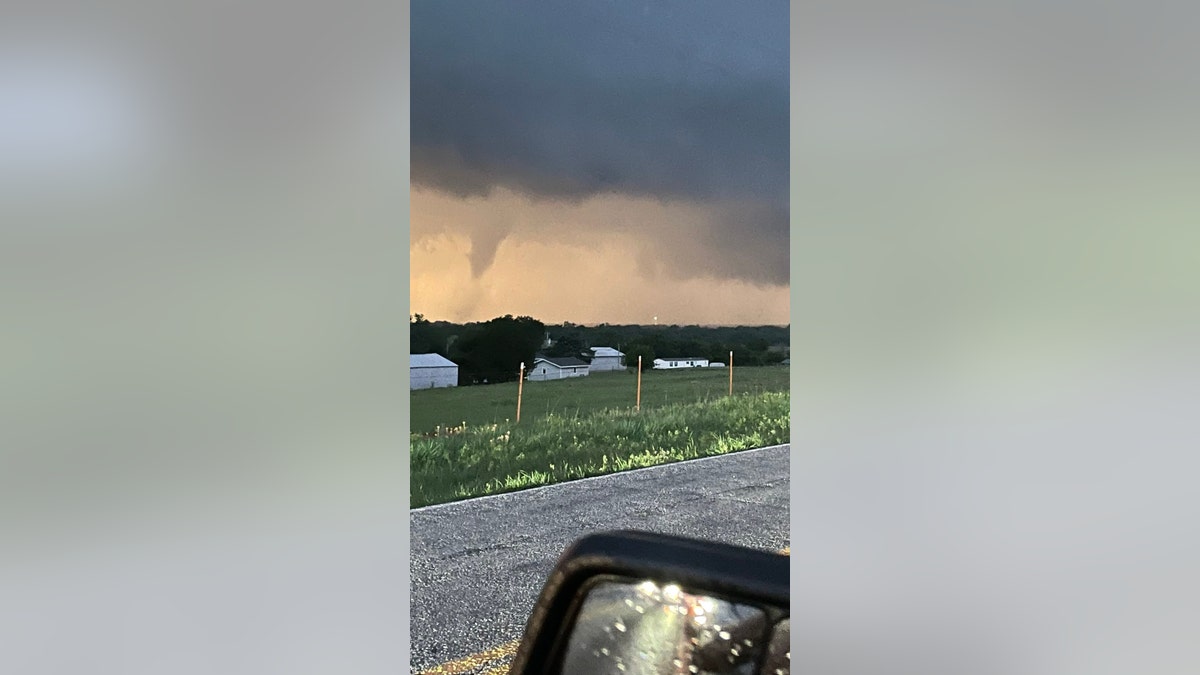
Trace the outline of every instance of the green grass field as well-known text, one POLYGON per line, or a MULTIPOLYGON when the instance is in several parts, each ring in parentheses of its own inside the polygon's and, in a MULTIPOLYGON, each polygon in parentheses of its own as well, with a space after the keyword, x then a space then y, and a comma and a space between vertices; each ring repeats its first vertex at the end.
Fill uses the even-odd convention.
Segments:
MULTIPOLYGON (((413 433, 431 433, 438 428, 455 427, 465 423, 468 427, 499 423, 515 419, 518 385, 513 383, 412 391, 410 399, 410 428, 413 433)), ((525 382, 522 400, 522 423, 532 422, 551 414, 559 416, 587 415, 601 410, 633 408, 635 402, 636 374, 632 372, 615 372, 549 382, 525 382)), ((674 404, 691 403, 726 396, 728 389, 728 370, 724 368, 667 371, 643 371, 641 407, 645 410, 674 404)), ((740 367, 734 369, 734 393, 788 392, 789 388, 789 368, 784 366, 740 367)))
MULTIPOLYGON (((542 413, 538 419, 506 422, 458 425, 438 432, 437 436, 411 435, 410 504, 412 508, 576 479, 788 442, 790 430, 789 393, 785 390, 708 398, 635 410, 616 406, 587 413, 575 407, 565 412, 542 413)), ((677 397, 686 396, 685 378, 678 378, 679 390, 665 388, 677 397)))

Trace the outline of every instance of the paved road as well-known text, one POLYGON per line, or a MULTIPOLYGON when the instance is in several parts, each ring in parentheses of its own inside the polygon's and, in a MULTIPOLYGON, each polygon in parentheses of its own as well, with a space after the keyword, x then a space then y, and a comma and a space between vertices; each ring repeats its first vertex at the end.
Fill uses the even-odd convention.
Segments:
POLYGON ((411 638, 413 671, 452 674, 503 672, 543 583, 563 549, 581 535, 598 530, 632 528, 710 539, 774 551, 789 546, 789 445, 783 445, 496 496, 412 510, 410 517, 411 561, 411 638))

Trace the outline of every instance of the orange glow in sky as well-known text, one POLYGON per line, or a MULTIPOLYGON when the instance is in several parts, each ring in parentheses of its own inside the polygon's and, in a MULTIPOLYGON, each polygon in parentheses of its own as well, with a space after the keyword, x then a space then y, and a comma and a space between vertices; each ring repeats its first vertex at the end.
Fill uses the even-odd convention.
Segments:
POLYGON ((411 310, 433 320, 467 321, 486 320, 503 314, 528 315, 547 322, 652 324, 657 315, 659 324, 776 325, 789 324, 789 286, 739 280, 727 272, 731 261, 744 260, 748 250, 714 250, 693 234, 697 224, 706 221, 707 204, 608 195, 574 202, 529 199, 500 189, 485 197, 462 198, 442 192, 413 187, 411 215, 411 310))

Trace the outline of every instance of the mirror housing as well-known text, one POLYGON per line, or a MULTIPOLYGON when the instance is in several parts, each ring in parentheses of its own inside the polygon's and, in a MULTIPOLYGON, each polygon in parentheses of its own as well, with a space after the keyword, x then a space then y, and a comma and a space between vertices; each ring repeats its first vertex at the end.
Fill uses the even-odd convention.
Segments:
MULTIPOLYGON (((618 531, 588 535, 576 541, 563 553, 545 585, 527 623, 525 633, 509 671, 510 675, 565 675, 562 664, 570 657, 578 672, 578 651, 584 645, 598 645, 594 638, 575 637, 577 627, 591 636, 589 614, 577 625, 582 609, 596 606, 602 596, 629 600, 627 607, 634 608, 632 590, 642 589, 645 608, 665 609, 669 603, 684 615, 693 606, 690 632, 679 632, 684 623, 673 623, 667 632, 682 643, 675 647, 697 650, 715 639, 732 640, 729 631, 707 634, 701 616, 698 630, 695 613, 704 614, 700 606, 738 618, 745 630, 757 631, 749 649, 739 656, 738 646, 729 654, 742 659, 740 666, 728 672, 746 672, 745 659, 753 659, 755 673, 788 673, 787 636, 777 631, 787 629, 789 615, 789 556, 726 544, 639 531, 618 531), (681 641, 690 636, 690 644, 681 641)), ((609 634, 613 639, 632 640, 619 619, 613 623, 621 634, 609 634)))

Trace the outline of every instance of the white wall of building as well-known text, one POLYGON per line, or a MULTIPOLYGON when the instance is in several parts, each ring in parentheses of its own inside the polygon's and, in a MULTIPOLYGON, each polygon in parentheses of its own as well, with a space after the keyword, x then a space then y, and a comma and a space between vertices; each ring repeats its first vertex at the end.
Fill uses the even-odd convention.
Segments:
POLYGON ((410 368, 410 390, 458 386, 458 369, 456 365, 451 367, 438 367, 410 368))
POLYGON ((707 359, 689 358, 669 358, 665 359, 655 359, 653 369, 671 369, 701 367, 707 367, 709 362, 707 359))
POLYGON ((527 373, 527 379, 531 381, 541 381, 565 379, 573 377, 588 376, 588 368, 587 364, 575 366, 569 366, 563 367, 540 359, 535 362, 534 367, 527 373))

